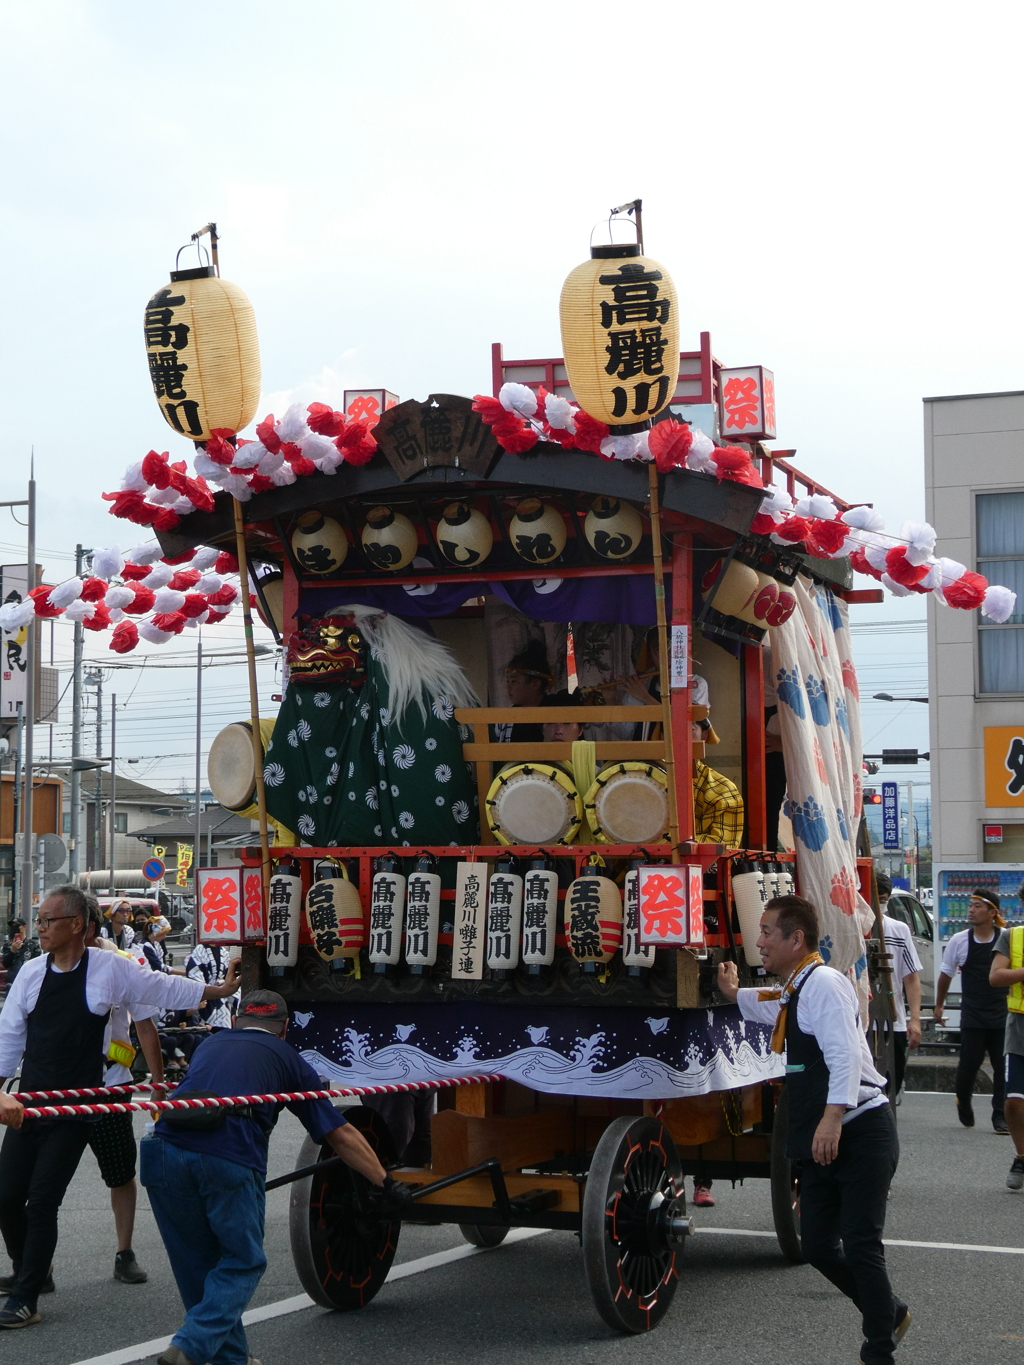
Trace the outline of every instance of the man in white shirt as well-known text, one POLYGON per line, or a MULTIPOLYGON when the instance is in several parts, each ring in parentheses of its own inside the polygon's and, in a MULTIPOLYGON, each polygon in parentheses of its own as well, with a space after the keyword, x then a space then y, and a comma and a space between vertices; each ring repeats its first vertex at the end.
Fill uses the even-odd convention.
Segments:
POLYGON ((891 891, 891 880, 884 874, 877 874, 876 882, 882 916, 886 950, 889 955, 896 1018, 893 1027, 895 1060, 893 1083, 893 1092, 897 1097, 902 1090, 908 1052, 919 1047, 921 1038, 921 993, 920 974, 922 966, 908 925, 887 915, 886 909, 891 891))
MULTIPOLYGON (((85 935, 89 917, 88 899, 76 886, 61 886, 49 892, 36 921, 44 955, 24 965, 0 1012, 0 1085, 21 1066, 21 1092, 100 1087, 104 1078, 104 1039, 111 1011, 121 1006, 141 1014, 149 1006, 190 1010, 204 999, 223 997, 237 989, 238 967, 232 967, 224 984, 206 986, 188 979, 145 970, 119 953, 86 947, 85 935)), ((48 1279, 57 1239, 58 1210, 89 1139, 88 1120, 26 1118, 23 1105, 0 1089, 0 1125, 9 1129, 0 1148, 0 1228, 15 1274, 11 1292, 0 1312, 0 1329, 21 1328, 40 1321, 36 1299, 48 1279)))
POLYGON ((891 1107, 884 1093, 885 1079, 876 1070, 859 1020, 856 992, 845 976, 825 966, 818 952, 818 920, 814 908, 800 896, 783 896, 767 901, 757 944, 765 969, 785 982, 779 990, 740 989, 736 963, 723 961, 718 968, 719 988, 728 999, 736 1001, 744 1018, 773 1026, 772 1049, 785 1052, 789 1109, 788 1158, 799 1163, 802 1249, 807 1259, 860 1308, 865 1339, 860 1358, 863 1365, 887 1365, 911 1321, 908 1307, 893 1296, 886 1268, 882 1239, 889 1185, 898 1161, 898 1141, 891 1107))

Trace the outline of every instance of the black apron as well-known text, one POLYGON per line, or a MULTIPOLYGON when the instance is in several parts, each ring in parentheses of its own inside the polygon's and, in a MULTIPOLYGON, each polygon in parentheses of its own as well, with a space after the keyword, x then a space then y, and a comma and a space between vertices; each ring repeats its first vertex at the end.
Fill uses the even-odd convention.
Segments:
POLYGON ((90 955, 87 949, 76 968, 66 973, 51 970, 52 955, 47 955, 45 973, 36 1004, 27 1018, 25 1053, 19 1086, 22 1091, 54 1090, 102 1086, 105 1066, 103 1042, 109 1014, 95 1015, 88 1009, 86 986, 90 955))
POLYGON ((998 929, 989 943, 981 943, 974 938, 973 930, 968 929, 968 955, 961 968, 961 1028, 988 1029, 1004 1028, 1006 1022, 1008 988, 992 987, 989 982, 989 974, 998 936, 998 929))
POLYGON ((785 1032, 786 1054, 786 1090, 789 1106, 789 1127, 786 1154, 790 1160, 811 1160, 814 1133, 823 1116, 827 1102, 830 1075, 821 1049, 813 1035, 803 1033, 798 1027, 798 1007, 800 994, 811 974, 822 965, 818 964, 810 969, 789 999, 785 1032))

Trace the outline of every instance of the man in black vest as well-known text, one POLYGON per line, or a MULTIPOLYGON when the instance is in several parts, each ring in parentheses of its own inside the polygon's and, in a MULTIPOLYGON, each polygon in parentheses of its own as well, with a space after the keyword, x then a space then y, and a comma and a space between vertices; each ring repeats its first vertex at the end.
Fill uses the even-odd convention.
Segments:
POLYGON ((882 1238, 889 1185, 898 1161, 898 1141, 891 1107, 884 1093, 885 1080, 875 1068, 859 1021, 857 995, 847 978, 826 966, 817 951, 819 930, 815 909, 800 896, 781 896, 768 901, 762 916, 758 947, 765 969, 785 983, 777 990, 740 989, 736 964, 725 961, 718 966, 719 988, 728 999, 736 1001, 744 1018, 773 1026, 772 1050, 785 1053, 789 1110, 788 1158, 800 1163, 800 1203, 803 1254, 861 1310, 864 1341, 860 1358, 864 1365, 889 1363, 911 1320, 907 1306, 893 1296, 886 1268, 882 1238))
MULTIPOLYGON (((75 886, 52 889, 38 912, 37 924, 43 955, 25 964, 7 996, 0 1019, 0 1085, 21 1066, 21 1092, 101 1087, 105 1068, 104 1036, 111 1009, 121 1006, 144 1013, 150 1005, 179 1010, 195 1008, 201 1000, 233 994, 238 986, 237 965, 222 984, 207 986, 187 978, 140 970, 137 964, 118 953, 85 947, 89 911, 86 896, 75 886)), ((24 1106, 0 1089, 0 1125, 8 1128, 0 1153, 0 1229, 15 1272, 9 1295, 0 1311, 0 1328, 20 1328, 40 1321, 36 1299, 46 1281, 57 1240, 58 1210, 89 1139, 89 1120, 25 1118, 24 1106)))

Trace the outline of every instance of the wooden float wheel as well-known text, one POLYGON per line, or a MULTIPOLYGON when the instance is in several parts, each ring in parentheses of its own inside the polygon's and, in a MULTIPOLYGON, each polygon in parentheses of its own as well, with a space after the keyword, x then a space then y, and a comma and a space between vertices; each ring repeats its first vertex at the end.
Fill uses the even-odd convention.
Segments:
POLYGON ((798 1170, 786 1155, 789 1124, 789 1096, 784 1086, 775 1107, 770 1152, 770 1186, 773 1220, 780 1248, 787 1259, 796 1264, 804 1262, 801 1239, 800 1186, 798 1170))
MULTIPOLYGON (((290 1219, 290 1243, 295 1267, 304 1291, 319 1305, 342 1312, 361 1309, 376 1295, 387 1277, 396 1252, 401 1223, 373 1217, 367 1210, 366 1198, 373 1187, 367 1179, 340 1161, 295 1183, 291 1188, 290 1219)), ((344 1110, 345 1119, 359 1129, 385 1167, 395 1164, 397 1155, 391 1133, 381 1116, 362 1106, 344 1110)), ((320 1145, 307 1136, 298 1156, 297 1169, 336 1155, 327 1144, 320 1145)))
POLYGON ((604 1322, 617 1331, 634 1334, 651 1331, 667 1312, 676 1290, 679 1263, 687 1229, 682 1169, 672 1137, 661 1122, 651 1117, 627 1116, 614 1121, 600 1138, 588 1175, 582 1211, 582 1241, 586 1276, 595 1305, 604 1322))

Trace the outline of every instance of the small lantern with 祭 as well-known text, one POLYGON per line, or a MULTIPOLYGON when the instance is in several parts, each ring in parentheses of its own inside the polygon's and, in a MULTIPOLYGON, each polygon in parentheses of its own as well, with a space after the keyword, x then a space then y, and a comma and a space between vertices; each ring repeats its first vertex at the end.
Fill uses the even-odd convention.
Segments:
POLYGON ((678 305, 674 283, 663 265, 642 255, 640 244, 613 244, 591 247, 591 259, 576 267, 568 276, 561 292, 560 311, 563 350, 569 382, 577 402, 590 416, 622 431, 641 429, 673 399, 677 385, 679 365, 678 305))
POLYGON ((596 553, 607 559, 620 560, 630 556, 637 548, 643 535, 643 522, 635 508, 612 497, 598 496, 593 502, 584 522, 584 531, 587 540, 596 553))
POLYGON ((493 534, 489 521, 483 513, 464 502, 453 502, 445 508, 435 532, 437 543, 446 559, 455 565, 472 566, 482 563, 489 555, 493 546, 493 534))
POLYGON ((415 528, 409 518, 387 506, 380 506, 372 509, 367 515, 367 520, 361 534, 361 541, 364 553, 374 568, 385 570, 398 571, 411 563, 418 547, 418 538, 415 528))
POLYGON ((290 543, 295 560, 303 570, 311 574, 324 575, 334 572, 344 564, 349 548, 345 531, 335 519, 326 516, 317 510, 313 509, 300 513, 296 520, 290 543))
POLYGON ((219 278, 216 265, 203 265, 196 268, 171 271, 170 285, 157 290, 147 303, 144 318, 144 337, 152 387, 165 420, 172 429, 196 442, 205 441, 214 430, 241 431, 255 416, 260 393, 261 369, 254 313, 250 301, 238 286, 219 278))
POLYGON ((551 563, 559 557, 565 547, 567 536, 564 521, 556 509, 536 498, 526 498, 519 502, 509 528, 511 541, 517 553, 529 563, 540 565, 551 563))
POLYGON ((723 440, 755 441, 776 438, 774 375, 762 366, 751 366, 741 368, 722 369, 719 374, 720 421, 723 440))

